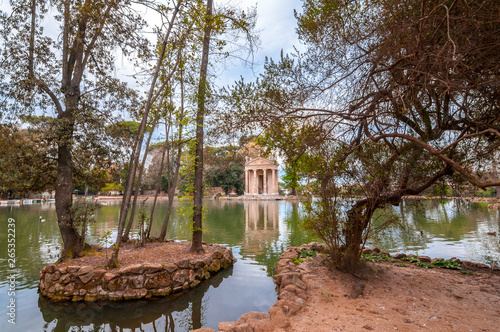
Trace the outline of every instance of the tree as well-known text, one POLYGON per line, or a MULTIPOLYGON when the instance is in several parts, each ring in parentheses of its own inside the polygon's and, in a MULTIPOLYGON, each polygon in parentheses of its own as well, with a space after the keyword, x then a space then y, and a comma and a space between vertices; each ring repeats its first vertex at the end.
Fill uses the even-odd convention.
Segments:
POLYGON ((203 42, 203 47, 198 87, 196 122, 195 152, 194 175, 193 210, 193 219, 192 223, 193 231, 191 252, 203 252, 202 243, 202 209, 203 187, 203 155, 204 133, 205 102, 208 82, 207 79, 208 61, 213 20, 212 14, 213 0, 207 0, 203 42))
POLYGON ((43 191, 54 187, 55 182, 56 166, 53 160, 55 150, 55 146, 50 143, 50 139, 42 132, 43 128, 31 127, 27 129, 20 129, 18 125, 14 124, 0 124, 0 192, 3 196, 7 196, 9 192, 23 196, 30 193, 43 191))
MULTIPOLYGON (((98 110, 104 114, 114 108, 126 109, 130 107, 130 97, 134 95, 126 86, 110 75, 114 66, 114 51, 120 47, 126 56, 130 49, 141 47, 142 40, 137 33, 144 22, 133 10, 129 1, 93 1, 73 2, 68 0, 51 2, 32 0, 30 1, 11 1, 12 13, 1 13, 2 47, 2 67, 3 77, 0 88, 5 106, 13 113, 19 113, 26 109, 30 110, 51 108, 58 114, 54 124, 57 148, 56 206, 57 218, 63 241, 62 259, 79 255, 82 249, 80 237, 71 217, 73 182, 73 147, 78 138, 75 134, 84 127, 87 116, 98 116, 98 110), (53 19, 59 23, 60 30, 55 39, 43 29, 43 19, 48 15, 53 15, 53 19)), ((99 115, 102 122, 107 116, 99 115)))
POLYGON ((499 185, 497 180, 491 181, 481 177, 483 165, 487 165, 500 142, 499 101, 500 92, 499 57, 500 43, 499 6, 477 0, 459 1, 378 0, 370 1, 304 1, 304 12, 297 15, 299 37, 307 47, 306 52, 282 56, 279 62, 267 61, 264 75, 255 83, 238 82, 232 89, 230 103, 237 121, 255 124, 268 130, 282 130, 272 124, 285 119, 296 126, 306 124, 317 129, 321 136, 316 142, 305 142, 309 156, 303 163, 316 178, 322 200, 308 205, 310 216, 308 225, 329 244, 334 264, 347 271, 355 271, 361 254, 360 246, 372 230, 372 218, 375 211, 389 204, 398 204, 405 195, 416 195, 444 180, 454 183, 466 181, 480 188, 499 185), (352 199, 356 192, 363 198, 352 199))
POLYGON ((237 194, 242 195, 244 192, 244 159, 237 146, 224 146, 222 147, 206 147, 204 152, 206 156, 205 165, 205 177, 207 186, 214 187, 222 187, 227 196, 234 188, 237 194))

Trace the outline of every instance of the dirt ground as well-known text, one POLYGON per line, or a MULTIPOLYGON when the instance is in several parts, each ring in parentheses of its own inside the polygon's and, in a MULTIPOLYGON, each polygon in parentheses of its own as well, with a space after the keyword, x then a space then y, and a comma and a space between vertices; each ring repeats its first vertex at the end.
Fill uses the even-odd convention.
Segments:
POLYGON ((385 262, 367 263, 355 277, 338 271, 332 271, 320 263, 321 258, 317 257, 299 264, 298 268, 307 287, 305 305, 298 313, 289 317, 289 325, 283 330, 290 331, 465 331, 500 331, 500 274, 490 272, 474 272, 469 276, 456 270, 420 268, 406 261, 403 267, 401 262, 395 263, 385 262))
MULTIPOLYGON (((143 248, 138 242, 130 241, 120 247, 119 255, 120 267, 140 263, 166 264, 186 259, 201 258, 205 256, 194 253, 190 253, 191 242, 173 242, 173 239, 166 242, 146 242, 143 248)), ((64 261, 61 265, 71 265, 82 266, 87 265, 95 267, 93 268, 106 266, 107 260, 111 255, 113 248, 106 249, 97 245, 92 245, 92 249, 85 253, 83 257, 76 258, 64 261)), ((203 249, 208 253, 212 253, 218 249, 218 245, 212 246, 203 242, 203 249)), ((118 270, 118 268, 110 270, 111 271, 118 270)))

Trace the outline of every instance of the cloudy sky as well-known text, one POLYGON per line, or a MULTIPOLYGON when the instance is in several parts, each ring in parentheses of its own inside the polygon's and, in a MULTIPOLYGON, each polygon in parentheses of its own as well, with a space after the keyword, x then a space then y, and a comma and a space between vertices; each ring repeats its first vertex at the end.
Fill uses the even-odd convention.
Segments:
MULTIPOLYGON (((287 53, 293 51, 294 46, 300 48, 296 32, 296 21, 294 17, 294 9, 301 13, 302 4, 302 0, 233 0, 233 3, 238 4, 241 8, 245 8, 257 6, 258 17, 256 30, 259 31, 260 38, 260 46, 254 57, 254 70, 246 69, 240 61, 234 61, 221 75, 216 85, 224 85, 231 84, 241 76, 247 81, 252 81, 261 70, 266 56, 275 59, 279 59, 281 50, 287 53)), ((219 0, 214 0, 216 6, 219 0)))
MULTIPOLYGON (((266 56, 271 58, 278 59, 282 50, 286 53, 291 52, 294 46, 299 45, 296 33, 296 21, 294 17, 294 10, 301 11, 302 5, 302 0, 214 0, 214 6, 220 6, 226 2, 244 9, 257 6, 258 17, 256 29, 259 33, 260 46, 254 56, 254 63, 253 70, 245 67, 241 61, 235 60, 227 63, 227 68, 218 70, 216 85, 220 87, 229 84, 231 84, 241 76, 247 81, 252 81, 261 70, 266 56)), ((122 60, 117 62, 117 74, 120 78, 132 83, 131 75, 126 68, 127 66, 122 60)), ((47 19, 44 23, 45 27, 45 32, 56 37, 59 33, 58 28, 55 24, 51 24, 51 20, 47 19)), ((0 9, 6 12, 10 12, 9 0, 0 0, 0 9)))

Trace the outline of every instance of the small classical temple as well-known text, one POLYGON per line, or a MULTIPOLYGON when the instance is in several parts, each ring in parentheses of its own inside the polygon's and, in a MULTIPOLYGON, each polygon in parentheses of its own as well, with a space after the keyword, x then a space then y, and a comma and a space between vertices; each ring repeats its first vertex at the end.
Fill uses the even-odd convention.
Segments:
POLYGON ((249 160, 245 163, 245 195, 278 195, 278 165, 276 162, 259 156, 257 158, 249 160))

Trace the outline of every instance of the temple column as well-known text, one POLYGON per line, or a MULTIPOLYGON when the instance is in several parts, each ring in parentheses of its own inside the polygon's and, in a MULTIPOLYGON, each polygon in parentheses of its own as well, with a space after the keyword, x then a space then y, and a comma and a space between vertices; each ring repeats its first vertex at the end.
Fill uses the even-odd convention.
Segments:
POLYGON ((271 185, 272 190, 272 194, 276 194, 277 190, 276 189, 276 183, 275 170, 272 170, 272 187, 271 185))
POLYGON ((253 190, 253 194, 258 194, 258 180, 257 171, 255 168, 253 171, 253 181, 252 186, 253 190))
POLYGON ((267 169, 263 169, 263 194, 267 194, 267 187, 268 189, 267 180, 267 169))
POLYGON ((244 194, 247 195, 248 193, 248 172, 249 171, 245 170, 245 187, 244 194))

